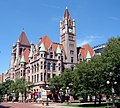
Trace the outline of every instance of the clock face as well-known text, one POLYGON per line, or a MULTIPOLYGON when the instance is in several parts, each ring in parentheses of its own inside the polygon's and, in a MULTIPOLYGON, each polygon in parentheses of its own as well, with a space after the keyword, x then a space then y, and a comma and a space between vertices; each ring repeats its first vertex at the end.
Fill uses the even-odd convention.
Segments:
POLYGON ((70 34, 72 31, 72 29, 70 27, 69 30, 70 34))

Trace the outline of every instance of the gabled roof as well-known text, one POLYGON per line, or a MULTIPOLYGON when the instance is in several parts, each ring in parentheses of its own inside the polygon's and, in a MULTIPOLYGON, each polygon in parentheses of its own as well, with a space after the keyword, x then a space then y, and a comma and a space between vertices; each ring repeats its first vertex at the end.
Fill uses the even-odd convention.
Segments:
POLYGON ((67 18, 67 20, 70 16, 69 12, 67 6, 64 14, 64 18, 67 18))
POLYGON ((40 51, 46 51, 43 41, 40 46, 40 51))
POLYGON ((44 36, 41 40, 38 45, 38 48, 44 41, 44 45, 47 52, 48 50, 48 49, 52 43, 48 36, 44 36))
POLYGON ((57 54, 61 54, 61 50, 59 44, 56 51, 57 54))
POLYGON ((88 56, 90 56, 93 57, 95 53, 91 46, 91 48, 89 44, 84 45, 83 47, 80 48, 79 52, 85 61, 86 60, 88 56), (89 50, 89 53, 88 53, 89 50), (88 55, 87 55, 88 54, 88 55), (89 55, 90 54, 90 55, 89 55))
POLYGON ((19 35, 19 40, 18 40, 22 46, 23 45, 30 46, 30 44, 25 33, 26 32, 22 32, 20 36, 19 35))
POLYGON ((28 48, 26 48, 23 52, 22 56, 24 56, 25 62, 28 62, 29 60, 28 55, 29 57, 30 52, 28 48))

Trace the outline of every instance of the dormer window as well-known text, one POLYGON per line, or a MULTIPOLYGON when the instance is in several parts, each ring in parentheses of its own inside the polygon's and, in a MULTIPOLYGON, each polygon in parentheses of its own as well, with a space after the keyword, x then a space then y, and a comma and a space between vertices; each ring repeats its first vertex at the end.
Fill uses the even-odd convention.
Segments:
POLYGON ((50 52, 50 58, 53 58, 53 52, 50 52))

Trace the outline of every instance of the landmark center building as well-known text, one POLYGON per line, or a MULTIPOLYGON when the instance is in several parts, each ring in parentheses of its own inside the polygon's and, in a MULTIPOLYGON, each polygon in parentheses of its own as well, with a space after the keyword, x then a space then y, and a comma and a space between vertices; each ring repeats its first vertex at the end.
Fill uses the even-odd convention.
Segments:
POLYGON ((95 52, 94 51, 88 44, 83 46, 82 48, 80 47, 77 48, 76 45, 76 31, 75 20, 71 17, 69 12, 67 8, 66 9, 63 18, 60 22, 60 43, 55 43, 50 40, 48 36, 45 36, 41 37, 37 45, 33 44, 35 43, 30 43, 27 37, 25 32, 22 32, 20 35, 18 40, 15 45, 12 46, 12 50, 10 63, 10 67, 8 71, 5 75, 5 80, 9 79, 14 80, 17 78, 19 78, 23 77, 28 81, 33 82, 35 86, 34 89, 38 89, 40 85, 48 83, 48 78, 52 78, 55 76, 60 76, 62 72, 63 72, 65 68, 69 68, 73 70, 78 63, 82 61, 86 61, 90 60, 93 55, 94 57, 95 52))

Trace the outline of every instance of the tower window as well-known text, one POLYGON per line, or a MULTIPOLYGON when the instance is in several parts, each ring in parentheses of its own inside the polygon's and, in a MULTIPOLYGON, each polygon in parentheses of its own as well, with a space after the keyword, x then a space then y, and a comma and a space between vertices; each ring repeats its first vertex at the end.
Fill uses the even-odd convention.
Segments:
POLYGON ((71 63, 73 63, 73 57, 71 57, 71 63))
POLYGON ((70 54, 73 55, 74 53, 74 51, 72 50, 70 50, 70 54))

